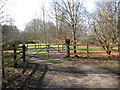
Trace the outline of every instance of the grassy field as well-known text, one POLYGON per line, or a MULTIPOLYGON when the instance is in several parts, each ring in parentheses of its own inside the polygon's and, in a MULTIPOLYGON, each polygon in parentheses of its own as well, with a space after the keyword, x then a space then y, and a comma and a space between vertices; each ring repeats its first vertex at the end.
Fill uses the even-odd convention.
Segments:
MULTIPOLYGON (((27 44, 25 45, 28 49, 27 50, 27 54, 36 54, 39 50, 40 52, 38 53, 42 53, 47 52, 46 45, 47 44, 35 44, 37 45, 33 44, 27 44)), ((66 53, 66 45, 58 45, 60 46, 56 45, 50 45, 50 46, 49 52, 58 52, 58 48, 60 52, 66 53)), ((89 51, 89 54, 106 54, 106 51, 89 51)), ((96 46, 98 47, 94 46, 90 46, 89 49, 104 49, 100 46, 96 46)), ((85 54, 88 52, 85 50, 77 50, 77 53, 80 54, 85 54)), ((87 49, 87 46, 78 46, 75 48, 80 49, 87 49)), ((119 54, 118 51, 112 51, 111 54, 114 55, 118 55, 119 54)), ((13 53, 13 50, 8 50, 10 51, 6 51, 4 52, 9 52, 13 53)), ((113 49, 118 50, 118 47, 113 47, 113 49)), ((70 50, 70 53, 74 53, 74 50, 70 50)), ((73 46, 70 46, 70 49, 73 49, 73 46)), ((18 52, 22 50, 20 50, 20 49, 16 51, 18 52)), ((21 44, 18 46, 22 46, 22 44, 21 44)))

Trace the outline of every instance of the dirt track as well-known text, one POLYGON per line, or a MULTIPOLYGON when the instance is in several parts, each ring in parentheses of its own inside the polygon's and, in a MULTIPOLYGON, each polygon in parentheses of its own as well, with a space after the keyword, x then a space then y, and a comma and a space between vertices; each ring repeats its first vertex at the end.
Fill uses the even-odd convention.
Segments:
MULTIPOLYGON (((65 59, 67 60, 59 59, 41 59, 36 57, 32 57, 28 59, 32 62, 26 63, 21 63, 18 68, 14 68, 12 67, 6 68, 6 79, 3 80, 3 87, 6 88, 25 88, 25 90, 31 88, 118 88, 118 83, 119 73, 116 69, 112 71, 111 70, 110 68, 103 67, 96 64, 90 64, 90 59, 88 63, 84 62, 87 61, 82 59, 75 60, 71 60, 65 59)), ((93 60, 94 62, 99 61, 97 60, 93 60)), ((102 61, 103 63, 103 60, 102 61)))
POLYGON ((47 61, 41 60, 34 60, 34 63, 39 63, 43 65, 44 63, 45 67, 45 70, 42 75, 37 86, 37 88, 118 88, 118 75, 114 74, 109 71, 105 69, 100 68, 96 66, 83 64, 73 61, 68 61, 56 59, 51 59, 57 62, 56 64, 48 63, 47 61))

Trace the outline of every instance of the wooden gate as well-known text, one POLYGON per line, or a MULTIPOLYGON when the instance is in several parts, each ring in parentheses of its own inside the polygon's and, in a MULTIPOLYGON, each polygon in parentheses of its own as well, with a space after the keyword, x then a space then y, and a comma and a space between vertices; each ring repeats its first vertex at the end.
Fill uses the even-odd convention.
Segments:
POLYGON ((28 48, 27 51, 29 57, 39 57, 41 59, 48 59, 57 58, 64 57, 66 54, 66 45, 62 44, 48 44, 50 45, 42 44, 35 44, 37 45, 33 44, 28 44, 27 47, 28 48))

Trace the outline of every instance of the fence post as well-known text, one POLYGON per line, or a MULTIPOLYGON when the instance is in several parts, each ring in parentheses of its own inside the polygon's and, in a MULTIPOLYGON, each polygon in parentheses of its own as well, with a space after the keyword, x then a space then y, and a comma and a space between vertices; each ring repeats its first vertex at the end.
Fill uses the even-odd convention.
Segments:
MULTIPOLYGON (((5 72, 3 67, 2 70, 2 77, 5 78, 5 72)), ((2 58, 2 67, 4 64, 4 59, 2 58)), ((3 50, 2 52, 2 56, 3 58, 3 50)))
POLYGON ((69 51, 70 47, 69 49, 70 39, 65 39, 66 43, 67 53, 67 57, 70 57, 70 49, 69 51))
POLYGON ((39 45, 40 49, 41 47, 41 42, 39 45))
POLYGON ((89 45, 87 43, 87 58, 90 56, 88 55, 89 53, 89 45))
POLYGON ((35 43, 35 52, 36 50, 36 41, 35 43))
POLYGON ((62 51, 63 49, 63 44, 62 46, 62 51))
POLYGON ((58 45, 58 53, 59 51, 59 43, 58 45))
POLYGON ((108 54, 109 56, 107 57, 110 57, 110 47, 108 43, 108 54))
POLYGON ((48 60, 49 58, 49 53, 50 45, 46 45, 48 46, 47 48, 48 56, 48 60))
POLYGON ((25 53, 26 49, 25 45, 23 45, 23 62, 26 62, 25 57, 25 53))
POLYGON ((28 42, 27 44, 27 49, 28 47, 28 42))
MULTIPOLYGON (((16 68, 17 64, 17 62, 14 63, 14 68, 16 68)), ((14 49, 14 55, 16 53, 16 49, 14 49)), ((14 57, 14 62, 16 59, 16 54, 14 57)))

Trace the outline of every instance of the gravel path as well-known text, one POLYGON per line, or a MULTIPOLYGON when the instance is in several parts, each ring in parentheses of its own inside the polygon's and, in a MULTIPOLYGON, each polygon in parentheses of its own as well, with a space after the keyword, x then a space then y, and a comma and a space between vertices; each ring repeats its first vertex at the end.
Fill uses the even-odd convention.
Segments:
POLYGON ((118 88, 118 75, 111 72, 105 69, 100 68, 96 66, 83 64, 75 62, 76 61, 68 61, 56 59, 51 59, 53 60, 57 62, 58 63, 53 63, 55 64, 42 60, 35 60, 35 58, 31 58, 31 60, 35 63, 45 64, 45 70, 42 75, 38 82, 39 82, 37 86, 39 88, 118 88))

